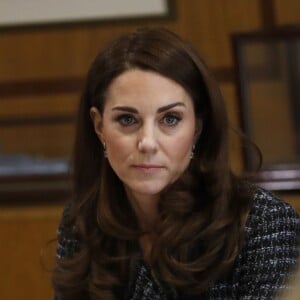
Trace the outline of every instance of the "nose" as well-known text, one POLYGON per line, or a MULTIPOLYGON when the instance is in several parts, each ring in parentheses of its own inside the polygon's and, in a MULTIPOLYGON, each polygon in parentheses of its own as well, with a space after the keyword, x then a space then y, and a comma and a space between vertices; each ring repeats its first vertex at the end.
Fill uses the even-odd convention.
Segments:
POLYGON ((157 138, 155 133, 155 129, 153 125, 149 124, 144 124, 140 130, 140 134, 138 140, 138 150, 144 153, 155 153, 157 150, 157 138))

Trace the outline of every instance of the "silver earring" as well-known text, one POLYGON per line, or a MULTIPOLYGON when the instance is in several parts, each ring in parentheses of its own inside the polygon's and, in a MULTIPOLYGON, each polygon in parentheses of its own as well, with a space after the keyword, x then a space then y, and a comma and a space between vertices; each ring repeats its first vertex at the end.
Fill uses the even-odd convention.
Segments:
POLYGON ((103 145, 104 156, 106 159, 108 155, 107 154, 106 147, 106 143, 104 142, 102 143, 103 145))
POLYGON ((194 155, 195 145, 193 145, 192 150, 190 154, 190 159, 193 159, 194 155))

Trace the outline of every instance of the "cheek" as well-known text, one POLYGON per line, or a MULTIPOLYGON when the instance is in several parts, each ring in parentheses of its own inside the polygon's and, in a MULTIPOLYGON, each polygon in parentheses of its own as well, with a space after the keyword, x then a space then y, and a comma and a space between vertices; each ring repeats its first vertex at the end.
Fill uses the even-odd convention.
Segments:
POLYGON ((106 137, 107 145, 107 150, 109 157, 111 157, 116 160, 122 160, 131 153, 132 153, 132 141, 128 138, 113 132, 107 132, 105 136, 106 137))
POLYGON ((190 156, 190 152, 193 144, 193 137, 191 134, 190 136, 184 135, 175 140, 169 141, 167 144, 169 156, 179 161, 183 159, 188 156, 189 157, 190 156))

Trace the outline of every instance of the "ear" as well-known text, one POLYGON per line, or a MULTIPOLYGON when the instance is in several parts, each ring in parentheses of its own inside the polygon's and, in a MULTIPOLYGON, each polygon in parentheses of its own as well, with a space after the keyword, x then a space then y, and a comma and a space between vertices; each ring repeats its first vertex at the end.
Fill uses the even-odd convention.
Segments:
POLYGON ((98 109, 97 108, 93 106, 90 110, 90 116, 93 123, 94 128, 95 132, 102 143, 104 142, 103 138, 102 127, 102 116, 98 109))

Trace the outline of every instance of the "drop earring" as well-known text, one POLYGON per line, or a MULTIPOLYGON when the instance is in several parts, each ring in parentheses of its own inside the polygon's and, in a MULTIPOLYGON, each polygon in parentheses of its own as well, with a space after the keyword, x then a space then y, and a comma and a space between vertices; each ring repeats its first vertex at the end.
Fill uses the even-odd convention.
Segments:
POLYGON ((102 143, 103 145, 104 157, 107 158, 108 154, 107 156, 106 143, 104 142, 102 143))
POLYGON ((192 150, 190 154, 190 159, 193 159, 194 155, 195 145, 193 145, 192 148, 192 150))

